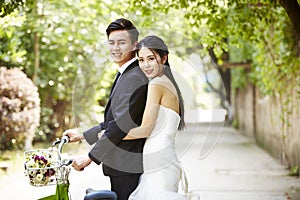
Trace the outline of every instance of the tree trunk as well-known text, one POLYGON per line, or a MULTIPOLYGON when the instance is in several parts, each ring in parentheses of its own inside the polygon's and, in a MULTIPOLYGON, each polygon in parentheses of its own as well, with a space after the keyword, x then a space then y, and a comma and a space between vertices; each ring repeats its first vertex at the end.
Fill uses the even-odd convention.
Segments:
POLYGON ((68 110, 69 102, 62 100, 57 100, 57 102, 54 106, 53 104, 52 106, 54 113, 52 117, 52 121, 57 123, 52 127, 55 131, 55 136, 57 137, 61 137, 62 133, 71 126, 72 126, 72 122, 66 122, 66 111, 68 110))
POLYGON ((296 45, 297 55, 300 56, 300 20, 300 8, 299 4, 297 0, 279 0, 279 1, 281 5, 286 11, 294 27, 296 38, 296 45))
POLYGON ((39 38, 38 33, 35 32, 34 35, 34 72, 32 78, 33 83, 36 84, 37 76, 38 78, 38 73, 40 66, 40 57, 39 42, 39 38))
MULTIPOLYGON (((34 72, 32 76, 32 82, 36 85, 37 85, 36 82, 38 76, 38 72, 40 67, 40 56, 39 41, 39 37, 37 32, 34 32, 34 43, 33 47, 34 53, 34 72)), ((26 139, 25 137, 25 142, 24 146, 26 150, 30 149, 32 148, 32 144, 34 136, 34 132, 33 134, 27 134, 26 139)), ((34 9, 37 14, 37 1, 35 1, 34 9)))
MULTIPOLYGON (((39 40, 39 36, 37 32, 34 32, 34 72, 32 78, 33 83, 36 84, 36 80, 37 80, 38 73, 40 66, 40 57, 39 40)), ((38 14, 37 6, 38 0, 34 0, 34 8, 33 8, 36 15, 38 15, 38 14)))

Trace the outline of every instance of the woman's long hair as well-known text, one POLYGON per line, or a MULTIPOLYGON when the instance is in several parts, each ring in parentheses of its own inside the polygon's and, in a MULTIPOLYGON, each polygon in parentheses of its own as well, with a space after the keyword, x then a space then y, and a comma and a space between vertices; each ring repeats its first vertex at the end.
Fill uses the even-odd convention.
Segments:
POLYGON ((155 52, 162 58, 164 57, 162 56, 167 56, 167 58, 163 72, 171 81, 175 87, 176 90, 178 95, 180 112, 179 114, 181 119, 179 125, 178 130, 181 130, 185 128, 184 111, 184 103, 181 92, 171 70, 170 65, 168 61, 168 56, 169 52, 167 46, 162 39, 157 36, 148 36, 146 37, 137 44, 136 50, 137 56, 138 54, 138 50, 139 50, 143 47, 145 47, 155 52))

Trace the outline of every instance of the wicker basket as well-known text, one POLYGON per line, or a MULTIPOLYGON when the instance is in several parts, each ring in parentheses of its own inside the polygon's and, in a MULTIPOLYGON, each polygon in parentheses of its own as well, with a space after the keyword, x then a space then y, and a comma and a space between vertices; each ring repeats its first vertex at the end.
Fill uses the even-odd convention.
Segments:
POLYGON ((61 165, 59 158, 59 154, 57 150, 53 148, 49 149, 47 149, 31 150, 25 151, 24 155, 25 157, 25 161, 24 165, 25 167, 25 173, 29 178, 30 184, 34 186, 40 186, 53 185, 57 183, 57 180, 60 180, 62 175, 60 171, 61 165))

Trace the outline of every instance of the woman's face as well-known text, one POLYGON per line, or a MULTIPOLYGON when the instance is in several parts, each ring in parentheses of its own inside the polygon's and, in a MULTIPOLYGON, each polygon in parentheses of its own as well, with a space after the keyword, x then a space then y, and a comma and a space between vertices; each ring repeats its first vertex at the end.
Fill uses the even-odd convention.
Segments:
POLYGON ((166 61, 167 57, 168 56, 164 56, 162 59, 155 51, 152 51, 149 49, 145 47, 142 47, 138 52, 138 57, 139 65, 142 70, 149 79, 154 78, 154 77, 163 75, 163 66, 166 61))

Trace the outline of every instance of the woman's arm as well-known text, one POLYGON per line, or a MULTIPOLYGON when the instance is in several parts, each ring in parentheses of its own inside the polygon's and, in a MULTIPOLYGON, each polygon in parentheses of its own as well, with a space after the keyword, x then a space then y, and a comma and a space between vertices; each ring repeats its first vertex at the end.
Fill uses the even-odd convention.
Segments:
POLYGON ((160 103, 163 93, 163 87, 157 84, 149 84, 146 104, 144 112, 141 126, 134 128, 130 130, 126 137, 123 138, 123 140, 131 140, 141 138, 145 138, 149 136, 156 122, 159 110, 160 103))

